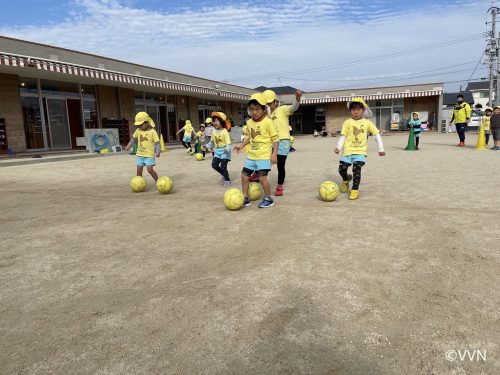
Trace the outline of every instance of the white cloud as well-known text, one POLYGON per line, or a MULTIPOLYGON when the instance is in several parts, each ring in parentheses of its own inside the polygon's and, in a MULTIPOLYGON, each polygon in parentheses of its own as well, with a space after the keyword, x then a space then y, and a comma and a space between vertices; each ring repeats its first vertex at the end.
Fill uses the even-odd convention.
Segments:
MULTIPOLYGON (((336 86, 335 82, 328 80, 422 71, 479 59, 486 43, 482 40, 369 63, 292 75, 285 72, 336 64, 343 61, 356 59, 361 62, 371 57, 446 40, 463 35, 477 34, 484 31, 487 6, 479 2, 459 2, 413 11, 409 14, 387 6, 387 1, 374 1, 369 9, 356 6, 354 1, 312 0, 286 0, 271 2, 264 8, 247 3, 211 8, 191 9, 175 12, 158 12, 132 7, 133 2, 114 0, 74 0, 74 8, 69 18, 59 23, 42 26, 0 28, 0 34, 83 51, 157 67, 248 86, 289 84, 310 90, 336 86), (268 72, 281 72, 272 77, 250 78, 268 72)), ((470 74, 463 72, 443 77, 418 78, 420 82, 467 79, 470 74)), ((405 83, 386 81, 375 85, 405 83)))

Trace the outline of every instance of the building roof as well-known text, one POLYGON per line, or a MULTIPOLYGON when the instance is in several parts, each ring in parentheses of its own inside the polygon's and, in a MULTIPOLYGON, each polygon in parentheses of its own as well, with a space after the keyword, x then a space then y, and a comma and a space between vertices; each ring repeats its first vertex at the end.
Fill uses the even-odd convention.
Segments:
POLYGON ((290 86, 270 87, 260 86, 256 88, 255 89, 255 90, 261 92, 269 89, 270 90, 274 91, 277 95, 281 95, 294 94, 298 90, 295 88, 290 86))
POLYGON ((457 95, 462 94, 464 97, 464 101, 472 105, 474 102, 474 100, 471 92, 456 92, 454 93, 444 93, 443 96, 443 105, 447 106, 451 106, 454 105, 457 101, 457 95))
MULTIPOLYGON (((443 83, 430 83, 428 84, 416 84, 401 86, 380 87, 337 90, 310 92, 304 94, 301 100, 301 104, 318 104, 338 102, 347 102, 354 97, 361 97, 366 100, 400 99, 405 98, 433 96, 440 96, 443 92, 443 83)), ((293 94, 280 97, 283 102, 293 102, 293 94)))
POLYGON ((162 92, 167 91, 172 94, 189 95, 196 95, 207 98, 228 99, 245 102, 253 90, 249 88, 218 81, 188 75, 91 54, 23 40, 0 36, 0 73, 15 74, 28 77, 66 81, 70 81, 76 78, 82 83, 91 84, 111 84, 117 86, 145 90, 153 92, 162 92))
POLYGON ((485 90, 489 90, 490 83, 489 79, 488 81, 483 81, 469 82, 467 86, 465 91, 470 91, 485 90))

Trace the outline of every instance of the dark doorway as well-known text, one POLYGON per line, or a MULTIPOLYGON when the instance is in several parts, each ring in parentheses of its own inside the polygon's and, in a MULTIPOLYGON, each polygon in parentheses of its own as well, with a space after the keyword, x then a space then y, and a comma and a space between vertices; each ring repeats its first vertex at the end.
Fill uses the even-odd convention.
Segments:
POLYGON ((67 99, 68 118, 70 127, 71 139, 71 144, 73 149, 84 149, 86 146, 77 146, 76 137, 84 137, 84 132, 81 119, 81 109, 80 100, 71 99, 67 99))

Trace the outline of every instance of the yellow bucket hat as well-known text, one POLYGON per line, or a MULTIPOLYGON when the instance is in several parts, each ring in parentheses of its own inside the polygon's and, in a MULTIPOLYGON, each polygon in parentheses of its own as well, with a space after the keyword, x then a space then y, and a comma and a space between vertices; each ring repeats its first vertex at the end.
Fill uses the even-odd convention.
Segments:
POLYGON ((265 106, 267 105, 267 100, 266 96, 262 93, 255 93, 251 95, 249 101, 254 100, 256 100, 260 105, 265 106))
POLYGON ((146 112, 138 112, 135 117, 135 120, 134 125, 139 126, 143 124, 144 122, 148 122, 153 128, 155 127, 155 123, 154 122, 146 112))
POLYGON ((277 100, 277 96, 275 92, 271 90, 266 90, 262 93, 266 98, 266 100, 268 104, 273 102, 273 101, 277 100))
POLYGON ((373 114, 371 110, 368 106, 363 98, 359 97, 355 97, 348 101, 347 104, 347 108, 349 108, 352 102, 360 103, 362 104, 365 110, 364 111, 363 117, 368 118, 374 117, 373 116, 373 114))
POLYGON ((226 120, 226 115, 224 113, 220 112, 212 112, 211 115, 211 117, 217 117, 221 118, 225 123, 226 120))
POLYGON ((419 116, 419 112, 412 112, 412 116, 414 114, 416 114, 418 118, 419 116))

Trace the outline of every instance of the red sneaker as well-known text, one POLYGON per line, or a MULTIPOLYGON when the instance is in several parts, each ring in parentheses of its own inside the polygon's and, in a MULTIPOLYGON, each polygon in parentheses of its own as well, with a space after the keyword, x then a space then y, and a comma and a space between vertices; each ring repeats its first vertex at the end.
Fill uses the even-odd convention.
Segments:
POLYGON ((282 196, 283 194, 283 187, 277 186, 275 192, 275 196, 282 196))

